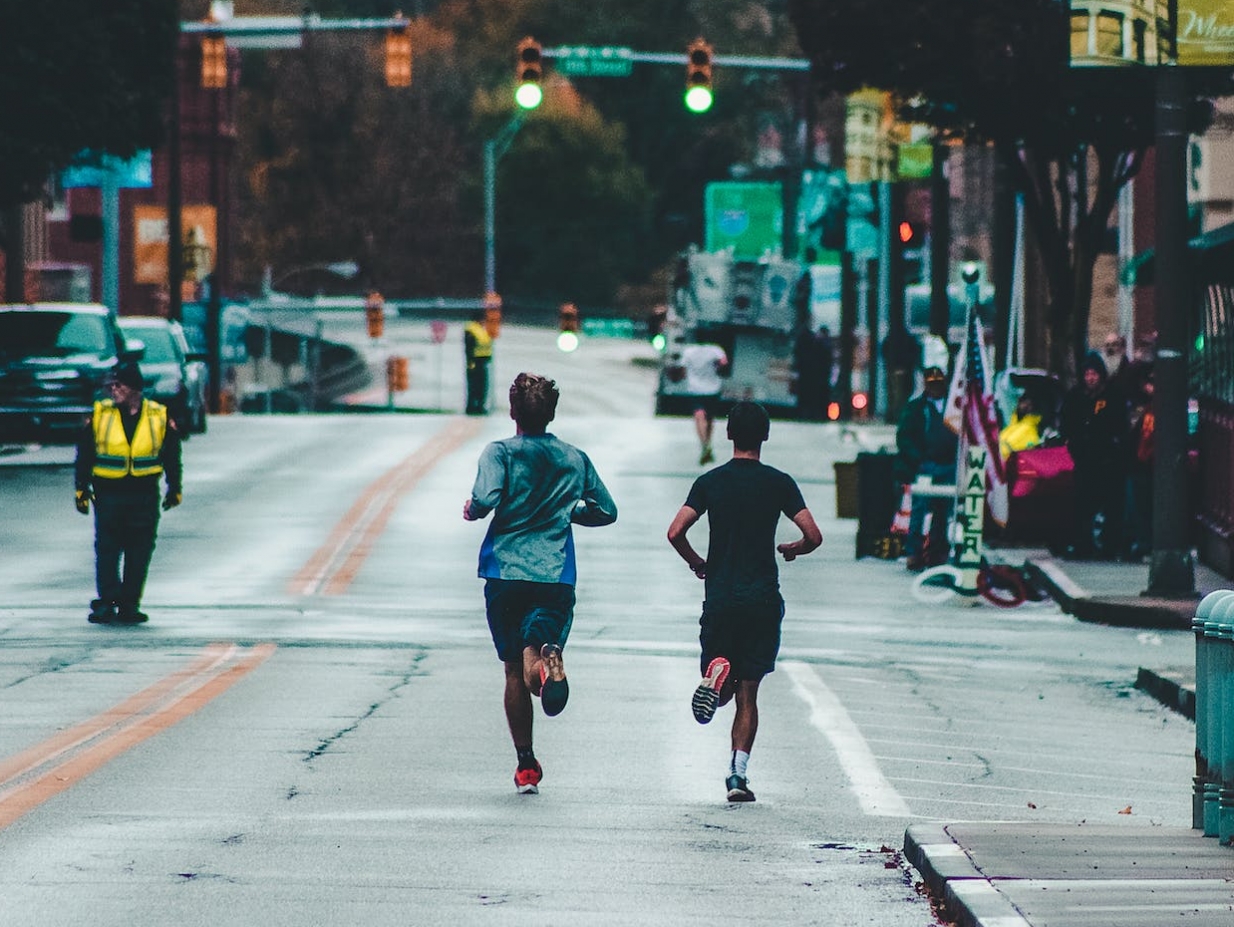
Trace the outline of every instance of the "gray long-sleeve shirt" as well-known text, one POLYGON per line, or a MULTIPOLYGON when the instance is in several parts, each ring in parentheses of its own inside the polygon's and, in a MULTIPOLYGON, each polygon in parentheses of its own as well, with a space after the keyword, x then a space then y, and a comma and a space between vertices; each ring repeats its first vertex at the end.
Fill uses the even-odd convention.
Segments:
POLYGON ((483 578, 576 584, 576 567, 571 525, 601 526, 613 523, 617 517, 616 505, 585 453, 551 434, 516 436, 491 443, 481 453, 470 505, 471 514, 479 519, 494 513, 480 551, 478 575, 483 578))

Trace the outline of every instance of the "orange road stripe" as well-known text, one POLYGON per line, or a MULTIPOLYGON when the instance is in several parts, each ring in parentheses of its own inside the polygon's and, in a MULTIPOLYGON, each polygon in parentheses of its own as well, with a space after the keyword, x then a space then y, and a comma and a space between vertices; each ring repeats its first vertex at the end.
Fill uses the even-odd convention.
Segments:
MULTIPOLYGON (((70 788, 114 758, 177 723, 197 711, 265 661, 276 649, 274 644, 266 643, 255 646, 237 662, 204 680, 201 684, 131 724, 124 726, 29 782, 0 797, 0 829, 6 828, 25 814, 70 788)), ((216 667, 203 669, 199 673, 208 673, 216 667)))
POLYGON ((89 720, 60 732, 48 739, 0 763, 0 787, 88 741, 102 732, 125 722, 156 703, 187 680, 220 665, 232 656, 236 649, 234 644, 215 643, 206 647, 200 656, 184 667, 89 720))
POLYGON ((481 423, 474 419, 455 419, 425 444, 370 484, 330 533, 326 540, 288 585, 292 594, 307 595, 319 594, 339 595, 351 584, 371 550, 376 539, 384 530, 401 496, 409 491, 445 457, 479 432, 481 423))

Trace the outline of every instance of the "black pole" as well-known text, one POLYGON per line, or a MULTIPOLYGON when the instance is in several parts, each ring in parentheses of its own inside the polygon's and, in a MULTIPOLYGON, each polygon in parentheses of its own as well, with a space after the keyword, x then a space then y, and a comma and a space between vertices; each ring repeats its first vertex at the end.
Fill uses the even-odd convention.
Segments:
POLYGON ((1155 278, 1158 348, 1154 371, 1155 446, 1153 484, 1153 547, 1146 595, 1176 598, 1195 597, 1194 568, 1189 539, 1189 510, 1187 494, 1187 392, 1186 341, 1191 291, 1187 269, 1187 217, 1186 184, 1188 134, 1186 124, 1187 87, 1182 68, 1174 65, 1157 68, 1155 164, 1156 173, 1155 278))
POLYGON ((950 324, 950 298, 947 290, 950 274, 950 186, 947 172, 948 146, 936 135, 932 144, 930 248, 931 266, 930 280, 931 286, 929 331, 947 341, 950 324))
POLYGON ((171 91, 167 164, 168 168, 167 213, 167 255, 169 302, 168 306, 169 318, 179 322, 183 317, 182 287, 184 272, 183 257, 182 212, 182 139, 181 96, 183 75, 182 68, 184 53, 178 29, 176 39, 176 51, 173 68, 174 86, 171 91))
POLYGON ((221 89, 215 89, 211 91, 212 97, 212 124, 210 130, 209 166, 210 194, 215 212, 214 252, 211 258, 205 325, 209 378, 209 405, 212 413, 221 413, 221 291, 220 257, 222 194, 219 163, 219 141, 221 114, 221 89))

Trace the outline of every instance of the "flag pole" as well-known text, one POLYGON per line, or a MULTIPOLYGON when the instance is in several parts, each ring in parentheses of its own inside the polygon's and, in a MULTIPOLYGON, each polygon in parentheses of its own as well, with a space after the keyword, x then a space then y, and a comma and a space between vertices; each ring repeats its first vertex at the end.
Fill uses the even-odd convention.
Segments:
MULTIPOLYGON (((969 404, 973 402, 973 390, 966 385, 963 397, 963 420, 965 425, 960 432, 956 516, 959 538, 957 563, 960 573, 960 580, 956 590, 962 600, 974 605, 977 600, 979 575, 983 554, 984 513, 986 501, 986 479, 987 449, 984 442, 971 440, 967 423, 971 421, 969 404)), ((965 267, 962 273, 968 296, 965 353, 974 350, 975 316, 979 295, 977 267, 965 267)), ((966 382, 973 376, 973 371, 966 371, 966 382)))

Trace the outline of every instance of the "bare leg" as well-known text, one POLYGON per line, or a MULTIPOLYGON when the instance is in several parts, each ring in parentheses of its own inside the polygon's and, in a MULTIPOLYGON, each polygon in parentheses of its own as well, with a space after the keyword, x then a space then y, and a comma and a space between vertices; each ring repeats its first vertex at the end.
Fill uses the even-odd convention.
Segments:
POLYGON ((702 447, 710 446, 713 427, 713 421, 711 417, 705 409, 700 408, 695 410, 693 415, 697 434, 702 447))
POLYGON ((539 650, 531 645, 524 648, 522 659, 522 678, 525 690, 532 695, 539 696, 541 688, 541 676, 540 672, 543 661, 539 650))
POLYGON ((751 752, 758 726, 757 693, 761 680, 742 680, 737 683, 735 695, 736 701, 736 710, 732 727, 732 749, 736 751, 751 752))
POLYGON ((533 712, 531 696, 525 683, 522 662, 509 661, 504 664, 505 668, 505 680, 504 705, 509 728, 515 747, 530 747, 533 742, 533 712))

